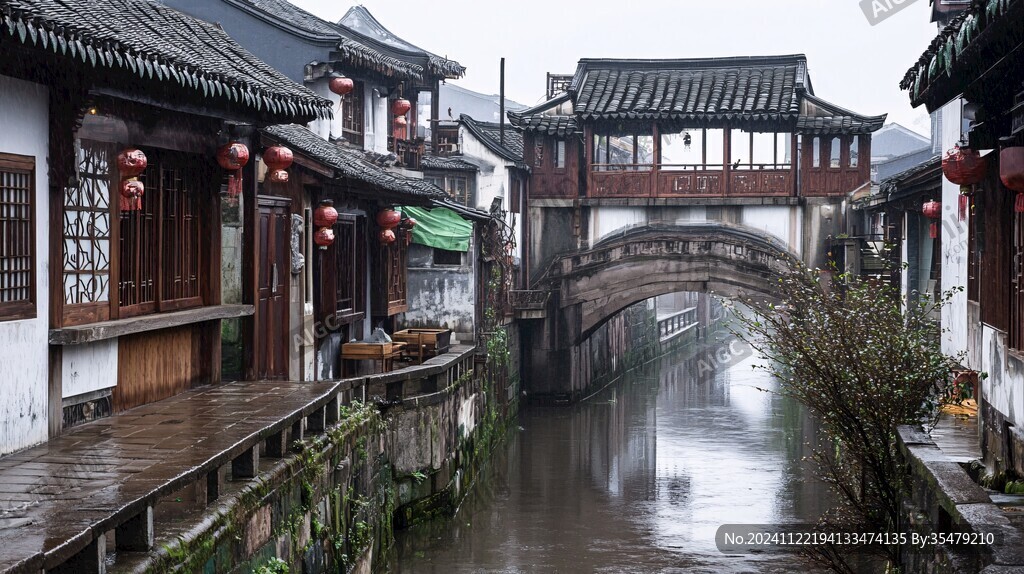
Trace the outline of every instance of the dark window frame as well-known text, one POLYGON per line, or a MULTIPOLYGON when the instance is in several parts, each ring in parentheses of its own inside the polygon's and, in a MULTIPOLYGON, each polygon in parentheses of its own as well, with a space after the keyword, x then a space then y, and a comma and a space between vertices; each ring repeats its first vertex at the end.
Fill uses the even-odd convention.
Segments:
POLYGON ((119 229, 116 251, 116 283, 112 282, 111 305, 116 309, 116 318, 125 318, 206 306, 206 285, 210 280, 208 266, 209 248, 203 241, 203 231, 209 227, 211 215, 208 208, 203 183, 210 175, 208 166, 196 165, 193 157, 164 150, 144 150, 150 162, 141 178, 146 185, 142 210, 122 212, 119 208, 115 211, 119 229), (143 227, 142 216, 149 219, 143 227))
POLYGON ((435 266, 454 267, 463 266, 462 258, 463 252, 443 249, 434 247, 436 248, 432 248, 432 264, 435 266), (457 257, 457 263, 455 260, 457 257))
POLYGON ((341 98, 342 112, 342 135, 345 140, 358 147, 363 147, 366 130, 365 121, 365 91, 363 82, 356 80, 352 90, 341 98))
MULTIPOLYGON (((19 227, 24 228, 9 234, 4 228, 5 243, 0 245, 3 250, 0 260, 9 258, 9 249, 27 249, 27 254, 13 254, 20 259, 28 258, 27 269, 16 270, 28 274, 26 285, 18 287, 19 290, 27 290, 26 298, 0 302, 0 321, 10 321, 37 318, 37 281, 36 277, 37 263, 36 220, 37 196, 35 171, 36 167, 36 157, 5 153, 0 153, 0 223, 6 229, 8 221, 8 212, 7 189, 17 190, 27 195, 25 202, 18 202, 28 209, 27 221, 22 217, 19 227), (20 235, 27 235, 13 245, 5 244, 8 238, 20 235), (23 177, 25 181, 24 185, 15 189, 15 181, 23 177)), ((7 289, 8 270, 0 273, 0 291, 7 289)))

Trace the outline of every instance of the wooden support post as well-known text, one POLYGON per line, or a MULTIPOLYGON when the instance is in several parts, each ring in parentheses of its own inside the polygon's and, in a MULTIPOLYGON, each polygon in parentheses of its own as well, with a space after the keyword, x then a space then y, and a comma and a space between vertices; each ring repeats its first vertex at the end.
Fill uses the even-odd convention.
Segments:
POLYGON ((310 433, 322 433, 325 429, 326 416, 325 407, 322 407, 309 414, 306 418, 307 422, 306 428, 310 433))
POLYGON ((88 546, 54 569, 47 569, 47 573, 62 574, 106 574, 106 534, 99 534, 88 546))
POLYGON ((259 446, 257 445, 248 449, 231 461, 231 467, 232 477, 234 480, 243 479, 248 479, 256 477, 259 472, 259 446))
POLYGON ((340 419, 340 399, 338 394, 335 394, 328 402, 325 408, 325 421, 328 426, 338 423, 340 419))
POLYGON ((283 428, 282 430, 268 437, 265 441, 265 452, 267 457, 276 458, 282 458, 286 456, 288 452, 288 446, 287 433, 283 428))
POLYGON ((117 550, 122 551, 142 552, 150 550, 154 544, 154 533, 153 510, 152 505, 147 505, 143 511, 116 528, 115 535, 115 546, 117 550))
POLYGON ((206 486, 206 504, 212 503, 218 499, 223 491, 226 480, 226 466, 222 466, 207 474, 206 486))

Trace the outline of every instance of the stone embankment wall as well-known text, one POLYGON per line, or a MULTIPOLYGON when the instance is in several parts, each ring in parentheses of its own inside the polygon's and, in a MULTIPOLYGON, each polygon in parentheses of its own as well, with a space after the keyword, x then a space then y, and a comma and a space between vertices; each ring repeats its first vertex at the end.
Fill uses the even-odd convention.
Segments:
POLYGON ((901 572, 925 572, 932 574, 976 573, 997 574, 1024 571, 1024 539, 1021 535, 1021 521, 1012 522, 961 465, 948 459, 926 433, 912 427, 900 427, 898 437, 902 464, 906 470, 905 494, 900 529, 909 539, 913 536, 926 543, 902 545, 900 549, 901 572), (986 543, 980 544, 931 544, 934 537, 955 534, 986 543))
POLYGON ((348 396, 362 398, 340 407, 338 423, 314 435, 294 427, 288 438, 293 453, 262 470, 257 479, 229 484, 218 505, 192 515, 169 515, 158 506, 153 513, 165 538, 131 570, 154 572, 255 572, 261 574, 292 572, 370 572, 385 555, 396 528, 453 513, 518 408, 518 381, 506 374, 513 361, 488 359, 467 346, 421 365, 357 381, 348 396))

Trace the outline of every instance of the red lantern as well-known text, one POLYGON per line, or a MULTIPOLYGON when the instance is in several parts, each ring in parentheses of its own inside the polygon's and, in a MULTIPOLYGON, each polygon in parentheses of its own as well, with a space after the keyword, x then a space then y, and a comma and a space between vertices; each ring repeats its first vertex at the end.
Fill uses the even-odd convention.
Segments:
POLYGON ((937 221, 941 218, 941 202, 929 201, 922 204, 922 214, 930 219, 934 220, 930 226, 930 238, 938 238, 939 225, 937 221))
POLYGON ((1015 203, 1015 212, 1019 213, 1024 212, 1024 147, 1008 147, 1001 150, 999 159, 1000 169, 1000 178, 1004 186, 1016 192, 1017 192, 1015 203))
POLYGON ((351 92, 354 88, 354 83, 352 79, 345 77, 335 77, 330 80, 329 85, 330 91, 342 97, 351 92))
POLYGON ((380 242, 385 245, 388 245, 392 243, 396 240, 395 232, 391 229, 384 229, 380 231, 379 238, 380 242))
POLYGON ((321 249, 325 249, 332 244, 333 244, 335 237, 332 229, 328 227, 321 227, 314 235, 314 243, 321 249))
POLYGON ((147 158, 141 150, 133 148, 126 148, 120 152, 117 158, 117 163, 120 174, 122 178, 129 178, 138 176, 145 170, 148 164, 147 158))
POLYGON ((966 217, 970 197, 973 191, 972 186, 983 182, 987 169, 987 161, 977 151, 966 147, 962 148, 957 144, 944 155, 942 161, 942 169, 945 176, 949 181, 960 186, 960 196, 958 202, 959 219, 963 221, 966 217))
POLYGON ((266 149, 263 154, 263 159, 270 170, 284 170, 291 166, 294 158, 292 152, 289 148, 282 146, 271 146, 266 149))
POLYGON ((263 161, 270 170, 268 177, 269 181, 273 183, 286 183, 289 179, 288 172, 284 171, 293 164, 293 153, 289 148, 282 146, 273 146, 266 149, 263 154, 263 161))
POLYGON ((334 225, 338 218, 338 212, 333 206, 333 201, 329 200, 324 200, 316 209, 313 216, 314 224, 318 227, 330 227, 334 225))
POLYGON ((376 220, 379 226, 384 229, 387 230, 393 229, 399 225, 401 221, 401 215, 396 211, 390 209, 386 209, 379 212, 376 220))
POLYGON ((219 164, 222 168, 233 173, 229 173, 228 190, 229 201, 233 203, 237 201, 237 197, 241 194, 242 188, 242 176, 241 169, 248 163, 249 157, 249 150, 245 145, 239 142, 231 142, 221 147, 218 151, 216 157, 219 164))
POLYGON ((141 210, 142 205, 141 200, 144 193, 144 184, 136 178, 122 180, 120 194, 120 207, 121 211, 134 211, 141 210))
POLYGON ((405 127, 408 123, 405 117, 403 116, 398 116, 394 119, 394 123, 396 127, 405 127))
POLYGON ((403 98, 399 98, 393 101, 392 108, 392 113, 396 116, 404 116, 411 108, 411 104, 409 100, 403 98))

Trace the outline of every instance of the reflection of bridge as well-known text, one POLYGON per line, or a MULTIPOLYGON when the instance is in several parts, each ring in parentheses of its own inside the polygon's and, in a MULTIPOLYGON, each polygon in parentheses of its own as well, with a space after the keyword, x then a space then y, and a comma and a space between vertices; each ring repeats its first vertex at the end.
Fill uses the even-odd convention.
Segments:
POLYGON ((524 322, 527 370, 533 392, 575 395, 588 385, 581 375, 589 370, 576 362, 587 359, 578 347, 612 316, 631 305, 659 295, 683 291, 712 293, 731 298, 770 300, 774 297, 773 285, 780 272, 797 259, 792 250, 777 238, 752 228, 717 222, 692 222, 684 225, 649 225, 633 227, 606 237, 590 249, 566 252, 557 256, 533 289, 548 295, 532 294, 534 308, 525 316, 544 320, 524 322), (552 372, 551 365, 573 365, 571 378, 563 372, 552 372))

